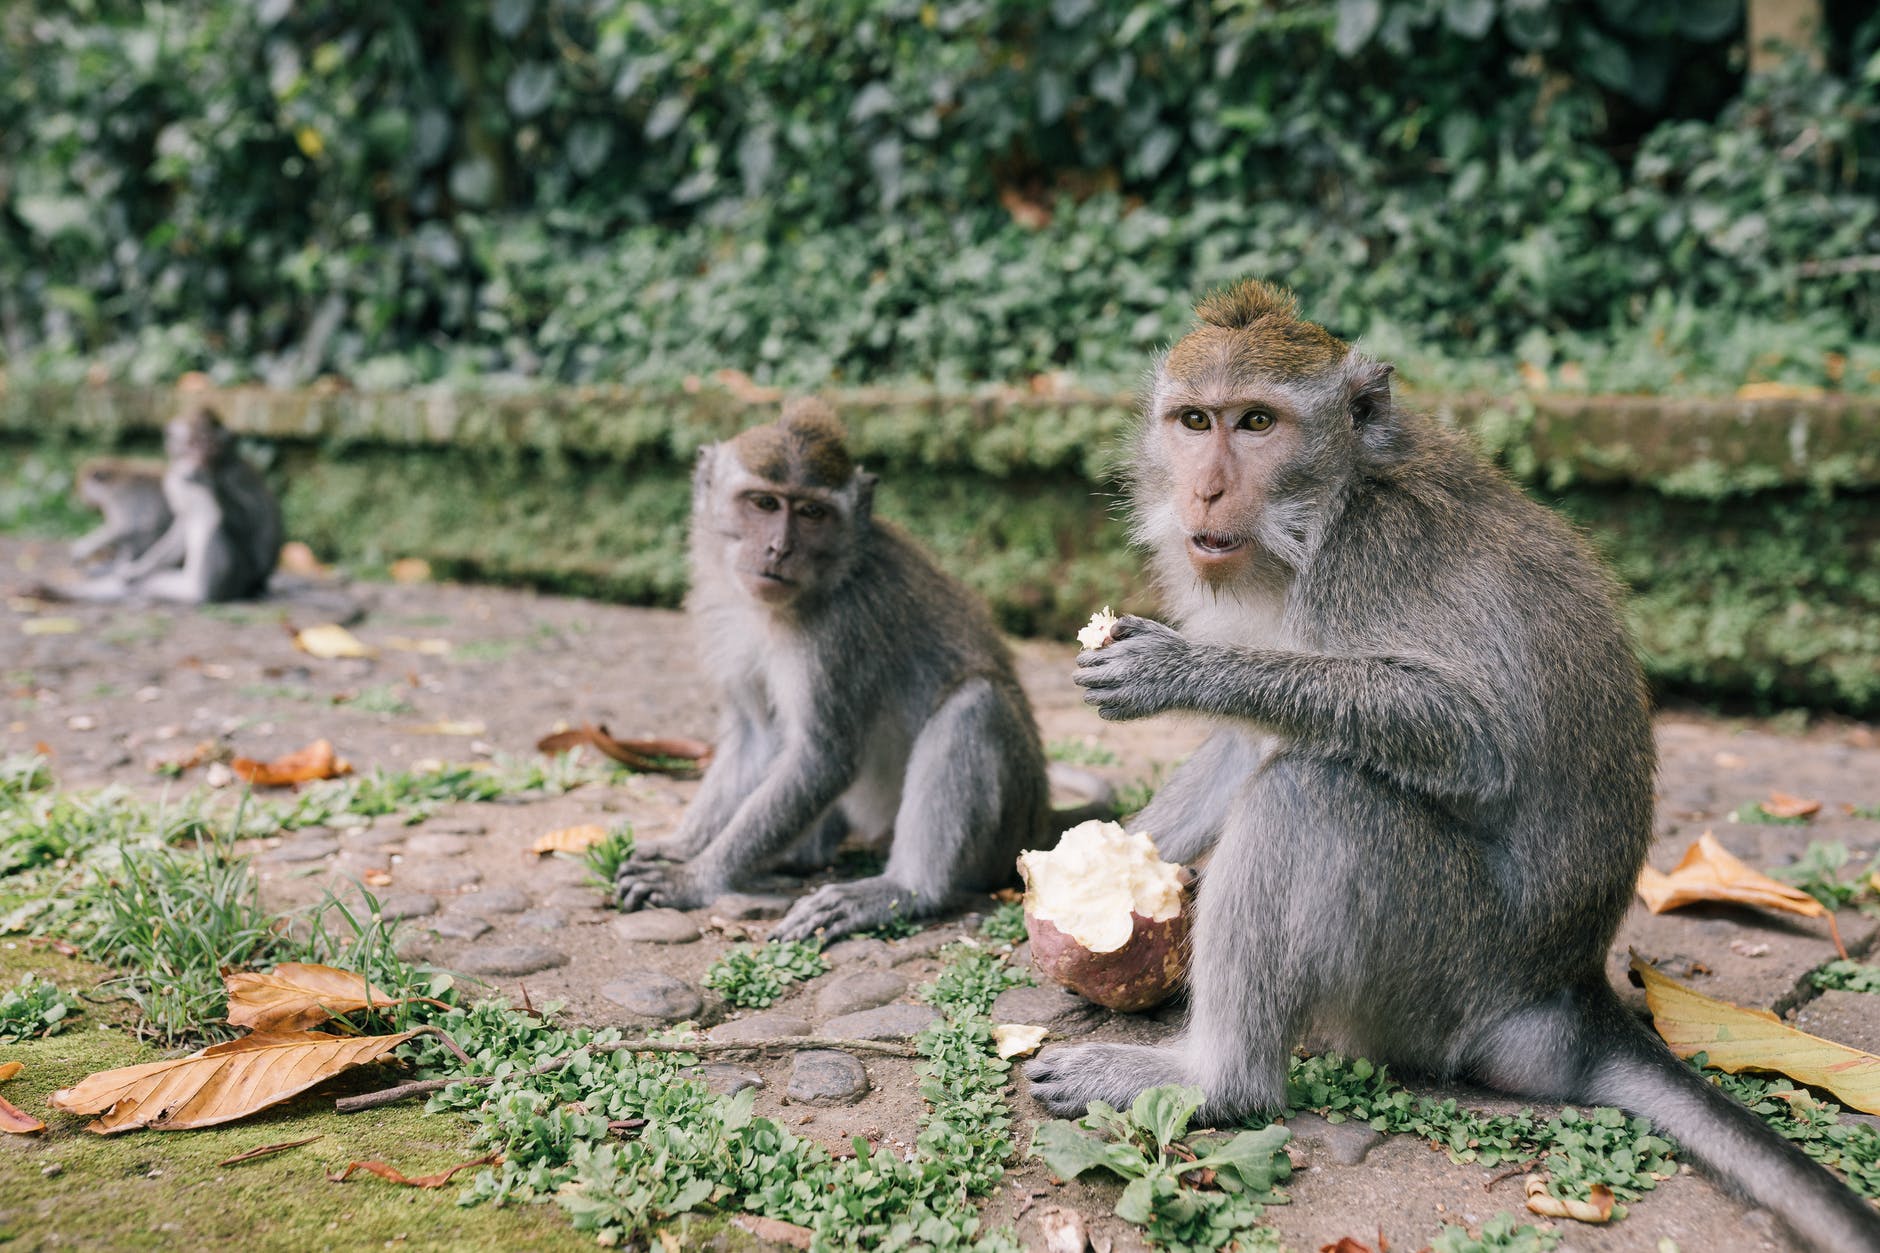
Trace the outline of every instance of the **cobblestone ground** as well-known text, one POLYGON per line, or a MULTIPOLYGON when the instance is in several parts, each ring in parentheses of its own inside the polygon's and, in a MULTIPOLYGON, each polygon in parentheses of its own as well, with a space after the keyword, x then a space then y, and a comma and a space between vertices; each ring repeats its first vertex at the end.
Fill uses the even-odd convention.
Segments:
MULTIPOLYGON (((714 719, 694 666, 691 634, 677 614, 478 587, 302 583, 267 603, 206 611, 14 604, 0 616, 0 753, 49 746, 64 787, 121 783, 155 795, 168 786, 147 763, 211 736, 263 759, 326 736, 360 769, 525 753, 557 723, 603 722, 616 734, 710 734, 714 719), (382 650, 376 660, 316 660, 293 649, 288 628, 336 619, 382 650), (74 619, 63 633, 28 633, 26 621, 51 616, 74 619), (409 650, 415 640, 448 640, 448 653, 409 650)), ((936 949, 977 922, 969 913, 902 941, 852 940, 832 948, 833 969, 760 1013, 731 1012, 699 979, 734 938, 760 937, 803 882, 782 879, 692 913, 612 914, 574 861, 526 854, 538 834, 577 823, 630 820, 642 841, 670 832, 697 784, 648 777, 519 803, 453 804, 420 824, 308 830, 256 843, 265 896, 287 908, 375 877, 385 910, 405 917, 405 952, 535 1001, 562 1000, 580 1020, 637 1025, 694 1017, 721 1037, 819 1033, 851 1038, 905 1039, 930 1016, 909 994, 937 971, 936 949)), ((1666 870, 1705 829, 1754 866, 1788 863, 1813 840, 1838 840, 1865 852, 1880 846, 1880 823, 1848 812, 1880 801, 1880 743, 1871 727, 1842 722, 1801 726, 1668 711, 1656 723, 1662 763, 1655 863, 1666 870), (1806 827, 1734 824, 1730 813, 1774 789, 1822 800, 1822 812, 1806 827)), ((1384 1231, 1395 1248, 1417 1249, 1447 1221, 1471 1223, 1521 1206, 1520 1181, 1450 1160, 1419 1141, 1306 1118, 1294 1124, 1307 1163, 1272 1219, 1293 1249, 1384 1231)), ((1825 924, 1717 907, 1653 917, 1635 905, 1610 963, 1619 986, 1626 950, 1633 947, 1708 994, 1792 1015, 1806 1030, 1871 1049, 1880 1047, 1880 1001, 1850 993, 1813 994, 1803 975, 1832 955, 1825 924)), ((827 1053, 714 1068, 721 1083, 762 1083, 757 1108, 836 1144, 855 1134, 911 1144, 922 1105, 906 1060, 827 1053)), ((1613 1228, 1567 1230, 1564 1248, 1653 1251, 1668 1236, 1684 1251, 1783 1248, 1775 1225, 1687 1171, 1641 1201, 1613 1228)), ((1106 748, 1117 760, 1099 771, 1122 782, 1151 776, 1192 749, 1200 732, 1175 722, 1107 726, 1081 706, 1067 677, 1074 645, 1028 641, 1017 650, 1047 741, 1106 748)), ((1091 1039, 1155 1040, 1172 1032, 1178 1015, 1112 1016, 1067 993, 1046 989, 1008 992, 996 1015, 1091 1039)), ((1079 1184, 1053 1188, 1036 1165, 1012 1169, 988 1214, 1028 1232, 1037 1200, 1077 1206, 1118 1250, 1141 1246, 1133 1231, 1110 1214, 1115 1187, 1079 1184)), ((0 586, 21 584, 61 566, 56 545, 0 538, 0 586)), ((1876 920, 1845 911, 1840 932, 1856 955, 1874 946, 1876 920)), ((1479 1109, 1512 1110, 1515 1105, 1475 1091, 1456 1094, 1479 1109)), ((1019 1080, 1013 1098, 1022 1123, 1040 1117, 1019 1080)))

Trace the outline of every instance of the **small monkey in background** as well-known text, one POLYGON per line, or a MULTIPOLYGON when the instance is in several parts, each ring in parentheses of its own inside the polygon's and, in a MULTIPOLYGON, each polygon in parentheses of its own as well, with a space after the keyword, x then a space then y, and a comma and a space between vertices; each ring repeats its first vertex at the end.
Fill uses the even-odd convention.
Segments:
POLYGON ((263 595, 278 559, 284 531, 277 501, 260 474, 239 455, 228 432, 211 409, 197 400, 166 424, 162 494, 172 517, 166 530, 137 558, 111 572, 55 592, 74 599, 105 601, 142 597, 184 603, 210 603, 263 595))
POLYGON ((149 549, 169 527, 173 518, 163 492, 163 464, 152 462, 97 458, 82 463, 75 476, 74 491, 79 500, 103 513, 103 523, 72 544, 71 555, 75 562, 103 561, 110 569, 130 562, 149 549))
POLYGON ((1199 888, 1186 1029, 1168 1046, 1096 1044, 1050 1050, 1028 1066, 1032 1094, 1056 1115, 1079 1114, 1096 1099, 1124 1109, 1147 1087, 1194 1083, 1206 1093, 1199 1121, 1220 1126, 1284 1107, 1289 1052, 1304 1039, 1425 1074, 1464 1077, 1525 1098, 1614 1105, 1643 1116, 1819 1250, 1880 1250, 1880 1213, 1684 1063, 1621 1005, 1603 965, 1651 843, 1655 757, 1646 690, 1608 579, 1572 528, 1522 494, 1461 436, 1393 403, 1390 371, 1299 316, 1289 292, 1248 281, 1201 301, 1195 327, 1156 364, 1128 463, 1134 530, 1180 630, 1135 616, 1120 620, 1107 647, 1079 655, 1075 679, 1106 720, 1185 712, 1211 720, 1215 731, 1134 821, 1175 862, 1213 852, 1199 888))
POLYGON ((847 833, 875 839, 893 829, 886 868, 879 876, 827 885, 796 902, 772 935, 782 939, 825 938, 946 909, 965 892, 993 888, 1013 878, 1015 856, 1045 839, 1051 816, 1044 758, 1034 720, 1002 641, 979 598, 936 568, 905 535, 871 516, 875 477, 852 463, 839 422, 819 401, 786 404, 780 420, 701 450, 694 477, 689 612, 720 694, 724 717, 715 757, 674 838, 642 849, 618 874, 615 891, 621 908, 703 906, 767 867, 826 868, 847 833))

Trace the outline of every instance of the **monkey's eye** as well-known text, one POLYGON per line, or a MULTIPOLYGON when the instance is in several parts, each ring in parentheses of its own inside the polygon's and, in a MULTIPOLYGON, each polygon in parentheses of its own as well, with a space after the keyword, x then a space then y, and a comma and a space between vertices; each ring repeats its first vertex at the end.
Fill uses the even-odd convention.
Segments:
POLYGON ((798 506, 796 513, 801 518, 812 521, 824 519, 829 512, 826 506, 813 502, 808 502, 798 506))
POLYGON ((1239 421, 1238 428, 1243 430, 1264 431, 1272 427, 1275 421, 1274 415, 1265 409, 1253 409, 1246 412, 1239 421))
POLYGON ((748 498, 751 505, 760 511, 770 513, 778 511, 781 507, 781 503, 775 496, 764 494, 758 494, 748 498))
POLYGON ((1199 409, 1190 408, 1184 410, 1178 415, 1178 419, 1186 429, 1197 432, 1209 430, 1211 421, 1207 414, 1199 409))

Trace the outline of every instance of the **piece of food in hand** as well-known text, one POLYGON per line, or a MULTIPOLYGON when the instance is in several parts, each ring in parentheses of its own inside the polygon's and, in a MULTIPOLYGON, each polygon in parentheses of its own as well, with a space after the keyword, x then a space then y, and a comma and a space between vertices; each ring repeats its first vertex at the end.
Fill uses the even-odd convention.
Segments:
POLYGON ((1102 610, 1093 614, 1088 624, 1077 632, 1077 640, 1083 648, 1092 650, 1099 649, 1111 642, 1111 631, 1118 620, 1107 605, 1102 610))
POLYGON ((1111 1009, 1132 1012, 1154 1007, 1174 992, 1184 976, 1190 915, 1182 867, 1162 860, 1149 834, 1126 832, 1118 823, 1093 820, 1067 830, 1054 850, 1023 853, 1017 861, 1027 889, 1024 900, 1034 968, 1051 980, 1111 1009))

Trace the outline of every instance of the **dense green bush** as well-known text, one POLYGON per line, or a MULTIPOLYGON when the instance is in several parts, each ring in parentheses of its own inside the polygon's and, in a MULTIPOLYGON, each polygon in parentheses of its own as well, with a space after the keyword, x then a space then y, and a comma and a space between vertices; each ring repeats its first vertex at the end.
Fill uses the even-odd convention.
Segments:
POLYGON ((416 0, 179 0, 19 0, 0 13, 0 341, 14 369, 77 370, 94 361, 128 378, 164 379, 191 367, 288 383, 335 371, 378 386, 436 377, 661 379, 728 366, 795 385, 885 377, 1014 378, 1052 369, 1124 377, 1176 329, 1198 288, 1249 271, 1284 277, 1333 325, 1467 383, 1474 358, 1496 379, 1522 360, 1583 386, 1714 388, 1757 377, 1874 388, 1880 275, 1851 261, 1880 251, 1880 18, 1842 19, 1828 66, 1743 80, 1739 0, 1279 0, 469 0, 445 7, 416 0))

